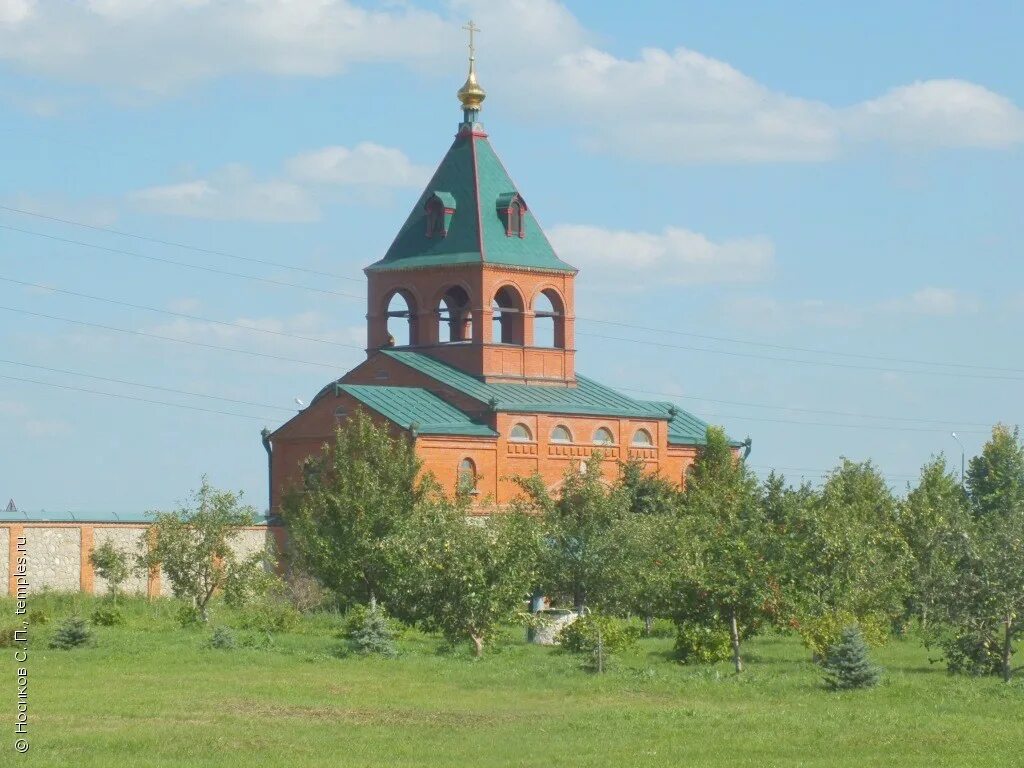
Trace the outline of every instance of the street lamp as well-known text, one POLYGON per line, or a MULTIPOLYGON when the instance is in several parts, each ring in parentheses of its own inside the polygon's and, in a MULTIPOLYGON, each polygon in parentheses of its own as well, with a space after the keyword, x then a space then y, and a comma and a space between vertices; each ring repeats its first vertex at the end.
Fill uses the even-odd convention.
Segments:
POLYGON ((960 439, 955 431, 951 433, 952 438, 957 442, 960 447, 961 451, 961 484, 963 487, 965 480, 964 476, 965 460, 965 451, 964 446, 960 439))

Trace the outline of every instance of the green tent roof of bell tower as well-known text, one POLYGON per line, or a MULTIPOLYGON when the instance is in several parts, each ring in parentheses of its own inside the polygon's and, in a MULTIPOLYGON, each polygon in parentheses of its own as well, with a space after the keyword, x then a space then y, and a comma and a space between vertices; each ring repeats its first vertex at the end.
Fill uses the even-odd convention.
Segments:
POLYGON ((459 133, 383 258, 368 267, 365 271, 380 271, 484 263, 529 269, 576 273, 576 268, 559 259, 527 205, 523 216, 525 228, 523 236, 508 234, 501 207, 519 193, 478 123, 464 123, 459 133), (436 196, 449 209, 454 208, 445 233, 428 236, 427 201, 436 196))

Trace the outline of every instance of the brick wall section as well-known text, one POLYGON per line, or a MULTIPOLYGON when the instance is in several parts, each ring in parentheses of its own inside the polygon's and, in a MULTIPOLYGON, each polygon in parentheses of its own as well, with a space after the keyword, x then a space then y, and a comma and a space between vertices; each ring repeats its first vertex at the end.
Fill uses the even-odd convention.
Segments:
POLYGON ((81 586, 81 530, 80 526, 56 527, 45 527, 25 526, 25 534, 27 539, 28 577, 30 591, 38 591, 45 588, 61 591, 79 591, 81 586))
MULTIPOLYGON (((134 557, 142 553, 145 549, 146 535, 146 526, 104 526, 96 525, 94 531, 94 545, 98 547, 109 541, 121 550, 134 557)), ((147 594, 147 573, 141 569, 137 569, 121 588, 125 593, 143 595, 147 594)), ((94 593, 103 594, 107 592, 109 588, 107 581, 97 574, 94 580, 94 593)))
MULTIPOLYGON (((45 588, 61 591, 77 591, 96 594, 106 593, 108 587, 107 582, 95 573, 88 558, 93 548, 109 540, 133 556, 141 552, 141 545, 149 539, 149 530, 145 525, 88 523, 21 523, 0 522, 0 575, 6 575, 0 595, 14 594, 16 557, 14 550, 17 537, 25 535, 27 542, 29 592, 37 592, 45 588)), ((235 548, 240 555, 250 555, 271 540, 278 541, 280 551, 284 551, 287 536, 281 526, 255 526, 240 531, 235 548)), ((172 594, 165 574, 138 572, 122 587, 126 592, 153 597, 172 594)))

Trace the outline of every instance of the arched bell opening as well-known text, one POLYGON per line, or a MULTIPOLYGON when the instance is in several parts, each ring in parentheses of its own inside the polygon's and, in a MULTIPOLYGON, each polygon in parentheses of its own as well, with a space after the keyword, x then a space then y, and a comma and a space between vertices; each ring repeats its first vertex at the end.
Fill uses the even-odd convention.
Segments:
POLYGON ((465 289, 460 286, 453 286, 444 293, 436 310, 438 319, 438 340, 440 344, 457 343, 465 343, 472 340, 472 315, 469 296, 465 289))
POLYGON ((545 289, 538 294, 534 300, 534 347, 565 348, 565 314, 564 303, 558 292, 553 289, 545 289))
POLYGON ((407 346, 419 344, 418 323, 418 310, 415 299, 407 290, 396 290, 388 299, 385 312, 388 346, 407 346))
POLYGON ((524 345, 524 312, 525 306, 521 294, 513 286, 504 286, 497 291, 492 301, 492 340, 497 343, 519 345, 524 345))

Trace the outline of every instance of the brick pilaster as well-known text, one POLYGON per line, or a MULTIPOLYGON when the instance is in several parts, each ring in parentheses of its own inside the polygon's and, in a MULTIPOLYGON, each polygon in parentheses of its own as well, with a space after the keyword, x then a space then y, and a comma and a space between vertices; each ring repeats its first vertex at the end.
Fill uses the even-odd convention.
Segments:
POLYGON ((90 558, 94 545, 94 525, 81 525, 80 530, 80 590, 87 594, 95 594, 95 571, 90 558))

